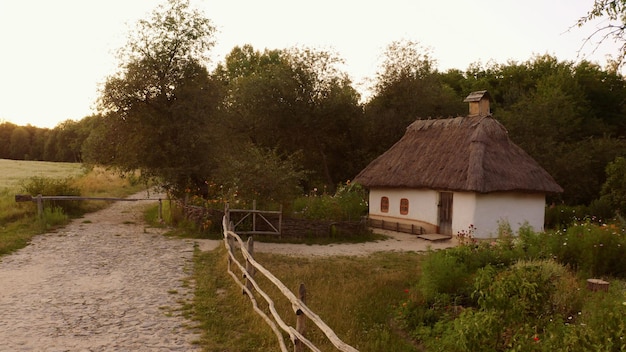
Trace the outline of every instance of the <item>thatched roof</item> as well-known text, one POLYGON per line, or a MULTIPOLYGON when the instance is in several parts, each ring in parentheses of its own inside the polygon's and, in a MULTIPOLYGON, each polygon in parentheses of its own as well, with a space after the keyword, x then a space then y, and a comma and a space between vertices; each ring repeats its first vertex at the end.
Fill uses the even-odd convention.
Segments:
POLYGON ((355 177, 354 181, 367 187, 424 188, 446 191, 471 191, 483 193, 506 191, 557 193, 564 191, 545 170, 525 152, 511 141, 504 126, 490 116, 469 116, 446 119, 417 120, 408 127, 404 136, 386 152, 373 161, 355 177))

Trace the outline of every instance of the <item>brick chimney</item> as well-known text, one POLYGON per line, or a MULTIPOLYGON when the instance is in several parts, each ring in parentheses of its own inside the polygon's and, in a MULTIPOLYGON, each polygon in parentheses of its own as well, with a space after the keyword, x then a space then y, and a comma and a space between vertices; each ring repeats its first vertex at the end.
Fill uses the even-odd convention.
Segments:
POLYGON ((490 108, 490 94, 485 90, 480 91, 476 91, 471 93, 466 97, 464 101, 469 103, 469 116, 487 116, 491 115, 490 108))

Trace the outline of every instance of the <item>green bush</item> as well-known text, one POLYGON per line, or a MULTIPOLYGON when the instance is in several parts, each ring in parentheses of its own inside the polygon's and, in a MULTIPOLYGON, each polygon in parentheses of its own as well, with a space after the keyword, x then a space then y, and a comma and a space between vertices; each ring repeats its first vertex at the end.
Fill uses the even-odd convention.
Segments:
POLYGON ((556 231, 548 235, 548 247, 556 260, 587 276, 603 276, 626 277, 626 240, 626 236, 622 229, 613 225, 599 226, 587 221, 573 224, 564 231, 556 231))
POLYGON ((463 296, 470 292, 471 283, 470 276, 470 272, 465 264, 456 256, 451 252, 434 252, 425 259, 422 264, 422 271, 418 285, 418 289, 427 302, 432 302, 438 295, 443 294, 458 296, 463 296))
POLYGON ((295 199, 292 208, 295 215, 308 219, 315 220, 350 221, 357 221, 367 214, 368 209, 367 198, 367 194, 364 188, 359 185, 348 182, 343 185, 339 185, 334 195, 325 194, 317 195, 317 189, 306 196, 295 199))
MULTIPOLYGON (((39 176, 34 176, 20 183, 22 192, 26 193, 33 196, 41 195, 44 196, 80 196, 80 189, 74 186, 71 178, 51 178, 39 176)), ((44 206, 53 209, 59 208, 67 214, 74 215, 80 213, 80 201, 45 201, 44 206)))
POLYGON ((474 295, 478 297, 479 307, 466 309, 442 333, 439 340, 432 346, 428 343, 434 350, 447 351, 484 351, 537 350, 535 344, 546 331, 546 327, 550 327, 557 322, 560 324, 570 316, 581 309, 583 302, 574 276, 561 265, 552 261, 529 261, 517 263, 504 270, 497 270, 489 265, 477 272, 474 295))
POLYGON ((565 228, 578 219, 581 219, 588 215, 587 207, 581 206, 554 205, 546 208, 544 221, 546 229, 561 229, 565 228))
POLYGON ((527 227, 522 227, 515 238, 505 236, 494 241, 463 245, 442 251, 431 252, 424 257, 421 275, 407 302, 403 302, 400 317, 410 335, 419 341, 428 351, 570 351, 587 350, 620 351, 626 350, 626 284, 613 278, 626 276, 625 252, 626 240, 623 229, 616 225, 599 225, 590 218, 570 224, 567 228, 549 233, 536 233, 527 227), (612 278, 609 293, 588 291, 584 288, 585 280, 589 276, 612 278))

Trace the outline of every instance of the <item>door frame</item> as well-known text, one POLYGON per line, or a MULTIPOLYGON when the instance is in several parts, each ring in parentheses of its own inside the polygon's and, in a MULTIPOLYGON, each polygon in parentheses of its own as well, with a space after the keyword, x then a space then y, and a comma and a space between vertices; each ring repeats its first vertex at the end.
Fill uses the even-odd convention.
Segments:
POLYGON ((452 235, 453 204, 453 192, 439 192, 439 196, 437 216, 437 223, 439 231, 438 232, 443 235, 452 235))

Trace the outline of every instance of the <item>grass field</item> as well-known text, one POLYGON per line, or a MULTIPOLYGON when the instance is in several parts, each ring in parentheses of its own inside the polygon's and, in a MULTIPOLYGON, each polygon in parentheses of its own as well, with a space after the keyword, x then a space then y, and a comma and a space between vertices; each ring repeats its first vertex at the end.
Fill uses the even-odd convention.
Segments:
MULTIPOLYGON (((407 298, 406 290, 414 283, 419 272, 422 255, 414 252, 402 253, 382 253, 361 257, 302 258, 271 254, 259 253, 254 257, 295 293, 302 282, 307 287, 307 305, 327 323, 343 341, 363 352, 417 352, 421 349, 407 338, 395 321, 399 303, 407 298)), ((279 350, 276 338, 269 327, 252 309, 250 301, 234 283, 233 279, 226 272, 227 264, 225 247, 221 247, 213 251, 197 253, 195 269, 196 293, 194 307, 189 307, 204 332, 198 343, 207 351, 274 351, 279 350)), ((260 276, 256 278, 276 302, 276 308, 289 325, 295 326, 295 315, 289 302, 285 299, 276 299, 282 296, 260 276)), ((336 351, 310 320, 307 324, 307 336, 324 351, 336 351)), ((263 299, 256 297, 262 306, 263 299)))
MULTIPOLYGON (((21 161, 0 159, 0 256, 10 253, 27 245, 32 237, 55 226, 59 226, 69 221, 69 215, 56 211, 46 212, 43 222, 37 218, 37 211, 36 206, 33 202, 15 203, 15 195, 23 192, 22 185, 34 177, 49 179, 59 179, 80 190, 80 194, 84 196, 99 196, 122 197, 129 195, 144 189, 144 185, 131 183, 129 178, 122 178, 114 173, 100 168, 87 170, 80 164, 31 161, 21 161)), ((107 205, 103 202, 91 201, 80 202, 79 213, 71 215, 78 216, 82 213, 98 210, 107 205)))
POLYGON ((53 178, 62 178, 80 176, 86 172, 79 163, 65 163, 34 161, 27 161, 0 159, 0 189, 7 188, 12 189, 19 186, 19 182, 34 176, 43 176, 53 178))

